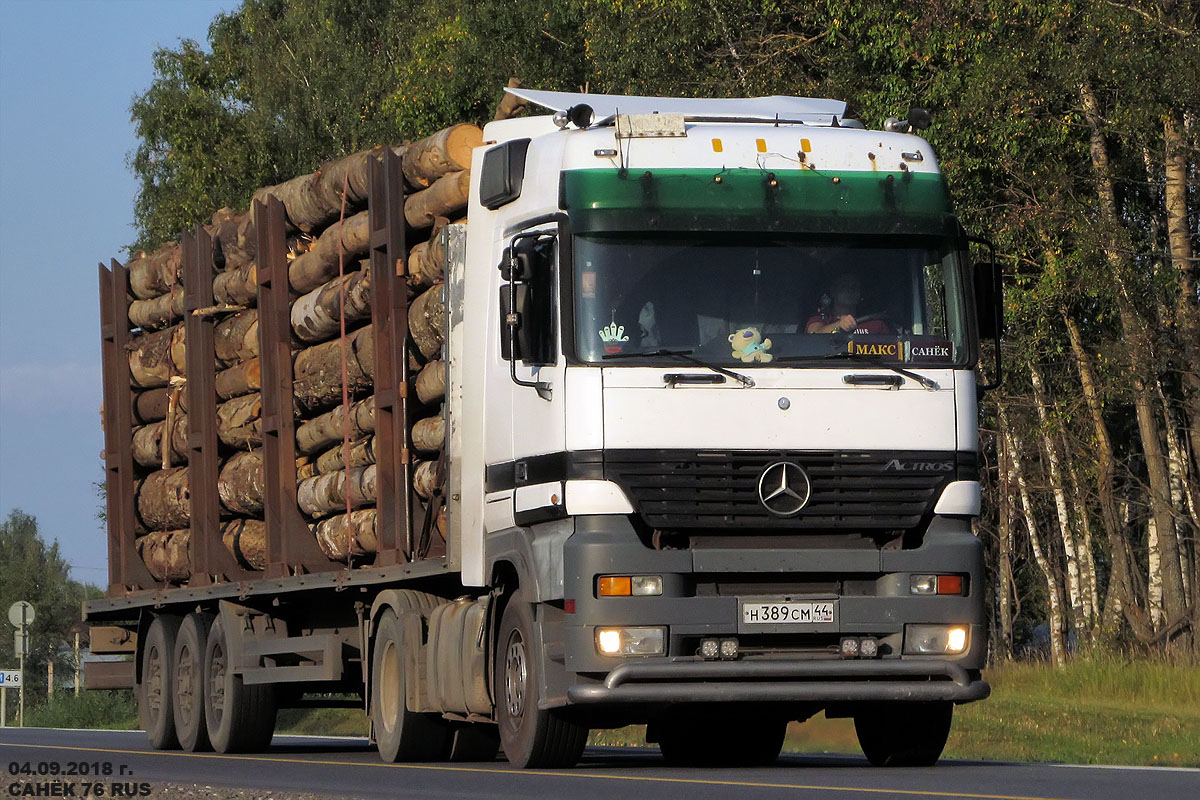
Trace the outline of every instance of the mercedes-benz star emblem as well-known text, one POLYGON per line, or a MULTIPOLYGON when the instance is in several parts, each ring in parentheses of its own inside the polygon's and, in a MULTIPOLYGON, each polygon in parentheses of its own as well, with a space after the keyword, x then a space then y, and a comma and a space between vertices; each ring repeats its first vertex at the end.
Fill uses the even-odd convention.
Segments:
POLYGON ((758 484, 758 493, 760 501, 765 508, 774 515, 781 517, 793 516, 803 509, 810 498, 811 486, 808 476, 803 468, 793 462, 779 461, 766 467, 760 477, 758 484))

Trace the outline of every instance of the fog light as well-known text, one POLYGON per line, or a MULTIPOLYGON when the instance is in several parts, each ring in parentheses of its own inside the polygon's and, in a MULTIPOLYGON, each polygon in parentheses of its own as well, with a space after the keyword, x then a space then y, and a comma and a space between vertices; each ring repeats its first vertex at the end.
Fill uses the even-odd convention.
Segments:
POLYGON ((969 629, 964 626, 934 625, 905 625, 904 654, 959 654, 965 651, 969 644, 969 629))
POLYGON ((599 653, 605 655, 662 655, 665 651, 666 629, 662 627, 608 627, 595 629, 596 646, 599 653))
POLYGON ((633 576, 631 579, 631 585, 632 595, 637 596, 658 596, 662 595, 663 589, 663 580, 661 576, 653 575, 648 575, 644 576, 633 576))
POLYGON ((719 657, 720 651, 720 643, 717 639, 711 638, 701 640, 699 651, 700 656, 706 660, 715 660, 719 657))
POLYGON ((720 640, 720 658, 728 660, 737 659, 739 652, 739 644, 737 639, 730 638, 720 640))
POLYGON ((843 658, 856 658, 859 653, 859 640, 855 638, 842 638, 840 645, 840 653, 843 658))
POLYGON ((875 658, 878 654, 878 641, 873 638, 865 638, 861 640, 859 651, 862 658, 875 658))
POLYGON ((910 578, 910 593, 916 595, 930 595, 937 594, 938 576, 934 575, 912 575, 910 578))

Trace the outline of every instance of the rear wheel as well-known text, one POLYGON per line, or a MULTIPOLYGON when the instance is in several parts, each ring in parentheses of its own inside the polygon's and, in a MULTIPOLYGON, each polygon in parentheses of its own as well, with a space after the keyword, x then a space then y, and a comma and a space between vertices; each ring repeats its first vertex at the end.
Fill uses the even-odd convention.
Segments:
POLYGON ((510 599, 503 612, 494 672, 494 693, 500 740, 507 759, 517 767, 570 767, 578 761, 586 744, 588 729, 568 719, 560 709, 539 709, 539 691, 542 667, 534 634, 535 628, 532 608, 518 590, 510 599))
POLYGON ((141 682, 138 695, 140 723, 147 733, 151 747, 160 750, 175 749, 179 747, 172 706, 172 697, 174 682, 174 652, 181 619, 177 615, 157 615, 149 626, 142 652, 141 682))
POLYGON ((246 685, 240 675, 233 674, 228 637, 223 620, 219 616, 211 626, 205 648, 204 669, 204 716, 207 733, 213 748, 220 753, 257 752, 267 749, 273 734, 277 709, 274 688, 270 685, 246 685))
POLYGON ((949 702, 926 703, 883 703, 865 708, 854 715, 854 723, 861 749, 873 766, 932 766, 937 762, 944 748, 951 727, 953 704, 949 702))
POLYGON ((209 614, 191 613, 184 620, 177 635, 173 657, 173 702, 174 722, 179 742, 182 748, 188 751, 206 751, 211 749, 204 718, 204 659, 209 629, 213 619, 209 614))
POLYGON ((745 716, 710 719, 688 716, 665 721, 653 726, 652 734, 657 740, 663 756, 673 766, 764 766, 775 762, 780 752, 788 720, 745 716))
MULTIPOLYGON (((414 712, 407 707, 406 655, 404 647, 401 619, 391 608, 382 611, 377 625, 372 660, 371 714, 378 749, 382 759, 387 762, 440 760, 449 748, 449 729, 437 715, 414 712)), ((404 613, 418 613, 414 610, 404 613)))

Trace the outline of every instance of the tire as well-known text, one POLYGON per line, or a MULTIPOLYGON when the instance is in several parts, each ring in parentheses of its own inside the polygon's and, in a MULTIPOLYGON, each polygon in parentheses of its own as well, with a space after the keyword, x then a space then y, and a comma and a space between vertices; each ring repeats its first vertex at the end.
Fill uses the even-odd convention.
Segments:
POLYGON ((378 749, 381 757, 385 762, 441 760, 450 747, 450 730, 437 715, 409 711, 406 701, 406 665, 401 620, 391 608, 383 611, 379 619, 372 651, 371 688, 371 715, 378 749))
POLYGON ((775 762, 781 750, 788 720, 740 716, 715 720, 688 716, 663 722, 654 727, 660 750, 668 763, 674 766, 695 767, 701 766, 734 767, 767 766, 775 762))
POLYGON ((453 762, 491 762, 495 760, 500 746, 499 732, 496 726, 484 723, 474 723, 455 728, 452 733, 446 760, 453 762))
POLYGON ((861 749, 874 767, 932 767, 938 760, 945 746, 952 723, 953 704, 949 702, 926 703, 882 703, 864 709, 854 715, 855 728, 861 749))
POLYGON ((589 729, 566 718, 560 709, 540 709, 538 692, 542 681, 542 666, 536 641, 532 606, 525 601, 521 592, 517 591, 510 599, 503 612, 495 657, 493 696, 497 705, 496 714, 501 744, 508 761, 520 768, 559 768, 573 766, 579 759, 585 746, 589 729))
POLYGON ((212 748, 219 753, 263 752, 269 745, 274 731, 277 707, 274 689, 271 685, 245 685, 241 677, 233 673, 230 661, 230 649, 223 621, 219 616, 211 625, 204 652, 204 704, 203 713, 206 729, 212 748))
POLYGON ((178 615, 156 615, 149 626, 142 652, 141 682, 138 693, 140 725, 146 730, 150 744, 156 750, 179 749, 174 718, 172 698, 174 682, 174 654, 180 623, 178 615))
POLYGON ((172 705, 177 738, 182 749, 192 752, 204 752, 212 750, 205 723, 204 706, 204 662, 208 633, 212 623, 212 615, 193 612, 185 617, 177 634, 173 657, 172 705))

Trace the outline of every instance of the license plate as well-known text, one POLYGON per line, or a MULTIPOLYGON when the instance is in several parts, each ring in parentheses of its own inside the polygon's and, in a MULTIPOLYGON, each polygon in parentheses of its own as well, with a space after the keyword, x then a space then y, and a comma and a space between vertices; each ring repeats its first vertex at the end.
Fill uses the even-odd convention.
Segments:
POLYGON ((747 625, 831 624, 835 622, 835 604, 831 601, 811 602, 747 602, 742 604, 742 624, 747 625))

